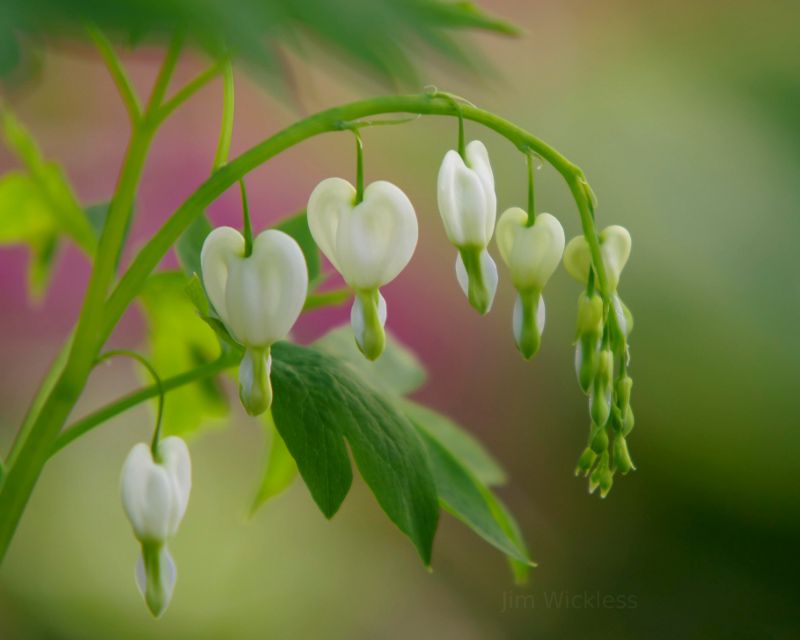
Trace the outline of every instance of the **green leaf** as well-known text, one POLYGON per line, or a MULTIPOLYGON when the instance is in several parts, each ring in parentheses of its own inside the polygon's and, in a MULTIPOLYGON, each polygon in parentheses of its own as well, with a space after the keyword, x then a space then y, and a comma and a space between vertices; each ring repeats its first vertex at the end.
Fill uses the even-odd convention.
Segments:
POLYGON ((83 209, 78 202, 62 168, 57 164, 45 159, 31 135, 6 107, 0 103, 0 135, 10 150, 25 167, 39 197, 54 220, 58 229, 69 236, 88 255, 93 257, 97 242, 95 235, 83 209))
POLYGON ((257 493, 251 507, 251 515, 269 499, 281 493, 288 488, 296 477, 298 472, 297 465, 276 427, 270 411, 264 414, 265 426, 271 437, 271 443, 263 477, 257 493))
MULTIPOLYGON (((485 497, 495 519, 506 534, 515 544, 520 549, 521 549, 528 555, 527 548, 520 528, 513 516, 505 505, 489 489, 485 489, 485 497)), ((531 568, 537 566, 533 561, 523 562, 511 556, 508 556, 508 561, 516 583, 521 585, 526 583, 529 577, 531 568)))
POLYGON ((360 379, 357 374, 334 358, 316 350, 281 341, 272 347, 273 418, 315 501, 327 517, 333 517, 346 496, 352 481, 352 471, 345 441, 349 444, 357 467, 385 513, 413 542, 425 564, 429 565, 438 516, 436 488, 423 443, 413 427, 392 402, 360 379))
MULTIPOLYGON (((216 358, 220 350, 219 343, 210 327, 200 319, 185 291, 188 281, 185 275, 176 271, 156 273, 148 279, 141 293, 141 298, 150 329, 149 334, 152 364, 162 378, 179 374, 216 358)), ((227 402, 215 379, 210 378, 171 391, 166 397, 164 408, 163 426, 165 433, 183 435, 194 433, 211 418, 220 418, 227 414, 227 402)))
POLYGON ((195 218, 191 224, 179 238, 175 246, 175 250, 180 265, 183 271, 190 277, 194 274, 202 275, 202 271, 200 257, 204 241, 208 235, 212 230, 212 226, 208 218, 204 213, 195 218))
POLYGON ((438 494, 445 508, 463 522, 484 539, 508 556, 523 564, 529 564, 530 560, 524 546, 519 544, 497 520, 493 494, 438 441, 420 428, 419 431, 426 446, 432 466, 438 494))
POLYGON ((376 385, 381 390, 401 396, 409 394, 422 386, 426 379, 426 371, 416 356, 388 332, 384 353, 375 361, 368 361, 359 350, 349 324, 332 330, 314 342, 313 347, 344 362, 360 374, 364 380, 376 385))
POLYGON ((445 416, 412 401, 405 400, 402 405, 403 409, 415 426, 437 440, 449 451, 482 483, 488 486, 503 485, 506 481, 506 474, 500 465, 472 435, 445 416))
POLYGON ((444 0, 349 0, 343 3, 324 0, 227 0, 205 1, 199 11, 196 0, 172 0, 167 3, 136 0, 116 0, 112 3, 94 2, 65 2, 61 0, 5 0, 0 5, 0 33, 9 37, 4 51, 0 49, 0 64, 8 67, 25 58, 14 44, 30 45, 80 35, 84 24, 94 24, 125 45, 136 42, 165 42, 178 26, 186 34, 188 43, 216 57, 228 53, 245 60, 257 73, 273 81, 286 81, 287 70, 280 53, 288 47, 302 54, 312 48, 322 49, 319 58, 326 61, 342 58, 348 68, 355 68, 390 85, 400 81, 419 84, 416 62, 429 62, 432 53, 464 65, 463 56, 455 55, 447 42, 456 30, 477 29, 507 34, 515 31, 513 27, 482 12, 473 3, 444 0))
POLYGON ((50 277, 58 244, 58 230, 56 222, 49 210, 48 204, 43 199, 34 181, 28 176, 18 172, 11 172, 0 177, 0 245, 10 245, 23 244, 29 247, 31 255, 28 277, 31 290, 37 296, 43 294, 50 277))
POLYGON ((320 278, 321 266, 320 254, 309 228, 306 213, 307 212, 303 211, 278 223, 274 228, 286 233, 295 239, 298 243, 304 254, 308 270, 310 290, 317 284, 320 278))

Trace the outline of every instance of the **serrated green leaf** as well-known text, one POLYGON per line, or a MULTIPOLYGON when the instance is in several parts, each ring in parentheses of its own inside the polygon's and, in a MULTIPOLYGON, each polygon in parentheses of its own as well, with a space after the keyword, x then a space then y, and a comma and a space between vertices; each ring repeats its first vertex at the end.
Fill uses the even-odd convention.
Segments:
POLYGON ((342 58, 349 68, 356 67, 388 84, 400 81, 418 84, 417 62, 428 62, 432 50, 447 59, 451 49, 439 43, 455 30, 477 29, 503 33, 514 33, 513 27, 482 12, 471 3, 442 0, 349 0, 343 3, 324 0, 230 0, 204 1, 200 11, 195 0, 172 0, 167 3, 116 0, 112 3, 88 2, 66 3, 62 0, 5 0, 0 6, 0 32, 13 35, 7 44, 8 52, 0 57, 0 62, 10 67, 20 56, 13 44, 19 42, 28 45, 79 35, 84 24, 93 24, 125 44, 148 41, 164 43, 178 25, 186 34, 188 43, 217 57, 227 53, 245 60, 260 75, 273 82, 286 81, 287 70, 281 55, 281 49, 290 48, 301 54, 312 46, 322 48, 320 59, 342 58))
MULTIPOLYGON (((170 271, 155 274, 148 279, 141 293, 141 298, 148 321, 151 361, 160 376, 164 378, 179 374, 216 358, 220 351, 219 343, 213 331, 197 314, 185 291, 188 280, 182 272, 170 271)), ((199 383, 190 384, 171 391, 166 398, 164 406, 163 429, 166 434, 187 435, 195 432, 211 418, 223 417, 227 412, 227 401, 216 381, 212 377, 199 383)))
POLYGON ((402 407, 415 426, 424 431, 438 441, 460 461, 480 482, 488 486, 495 486, 504 484, 507 478, 505 472, 500 465, 478 440, 464 429, 445 416, 419 404, 408 400, 403 400, 402 407))
POLYGON ((78 202, 61 166, 44 158, 32 136, 7 108, 0 102, 0 134, 9 149, 24 166, 35 187, 38 196, 55 222, 57 229, 66 234, 89 256, 93 256, 96 248, 97 241, 91 226, 82 208, 78 202))
POLYGON ((519 562, 527 564, 530 560, 524 547, 509 536, 507 530, 499 523, 492 505, 493 497, 490 491, 438 441, 422 429, 418 430, 426 446, 432 466, 438 494, 445 508, 484 539, 508 556, 519 562))
POLYGON ((281 341, 272 347, 272 377, 274 396, 272 410, 276 425, 316 503, 328 518, 335 514, 349 490, 352 480, 352 473, 345 440, 349 445, 358 469, 385 513, 413 542, 426 566, 430 563, 432 545, 438 520, 438 510, 436 489, 424 445, 412 425, 390 400, 362 381, 357 374, 334 358, 310 348, 281 341))
POLYGON ((270 410, 264 414, 265 429, 270 436, 269 452, 260 486, 251 507, 251 515, 269 499, 281 493, 289 487, 298 474, 297 465, 286 445, 276 428, 270 410))
POLYGON ((319 250, 309 229, 306 213, 307 212, 303 211, 283 220, 273 227, 286 233, 295 239, 298 243, 305 257, 308 270, 309 280, 309 290, 313 289, 320 279, 321 263, 319 250))
POLYGON ((427 376, 425 369, 416 356, 388 332, 384 353, 375 361, 368 361, 359 350, 349 324, 330 331, 313 343, 313 347, 346 363, 367 381, 384 391, 402 396, 411 393, 423 385, 427 376))

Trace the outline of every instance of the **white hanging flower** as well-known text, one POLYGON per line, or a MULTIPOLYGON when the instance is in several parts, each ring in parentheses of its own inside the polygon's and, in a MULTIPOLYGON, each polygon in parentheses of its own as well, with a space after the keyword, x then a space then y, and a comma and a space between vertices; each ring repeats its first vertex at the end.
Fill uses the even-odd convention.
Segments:
MULTIPOLYGON (((623 226, 613 225, 602 230, 599 235, 600 250, 610 290, 610 294, 616 291, 621 273, 627 262, 630 255, 632 242, 630 234, 623 226)), ((585 237, 581 235, 570 240, 564 253, 564 265, 567 271, 578 281, 585 284, 588 280, 589 273, 592 262, 590 250, 585 237)))
POLYGON ((547 213, 537 215, 532 225, 528 226, 529 214, 519 207, 512 207, 503 213, 497 225, 497 245, 503 260, 510 269, 512 282, 517 290, 513 319, 513 331, 516 344, 524 357, 529 358, 538 351, 545 322, 545 305, 541 293, 560 262, 564 250, 565 238, 563 228, 555 217, 547 213))
POLYGON ((438 207, 448 238, 459 250, 456 265, 457 279, 472 305, 481 313, 487 313, 491 307, 498 284, 497 268, 487 249, 494 231, 496 216, 496 198, 493 175, 486 147, 479 141, 472 141, 466 146, 464 159, 454 150, 448 151, 443 160, 438 177, 438 207))
POLYGON ((138 443, 130 452, 123 466, 121 480, 121 495, 123 507, 134 531, 135 536, 142 543, 142 552, 136 568, 137 583, 153 615, 158 616, 165 610, 171 599, 176 578, 176 568, 166 546, 168 539, 175 535, 187 508, 191 486, 191 463, 188 449, 182 439, 174 436, 161 440, 158 445, 158 459, 154 459, 151 449, 147 444, 138 443))
POLYGON ((229 227, 219 227, 211 232, 205 240, 201 254, 202 275, 207 294, 215 309, 235 340, 245 347, 245 354, 239 369, 239 388, 241 401, 250 415, 257 415, 267 410, 271 404, 272 392, 269 378, 271 362, 270 351, 271 345, 287 336, 300 314, 306 299, 308 284, 307 266, 301 249, 292 237, 278 230, 266 230, 253 239, 252 254, 245 257, 245 238, 236 230, 229 227))
POLYGON ((315 241, 321 250, 356 294, 351 313, 351 322, 357 344, 366 357, 373 360, 382 354, 385 342, 386 303, 378 289, 395 279, 410 261, 418 241, 418 223, 412 203, 398 187, 386 181, 376 181, 365 188, 362 202, 356 204, 356 190, 348 181, 338 178, 328 178, 319 183, 310 196, 307 208, 308 224, 315 241))

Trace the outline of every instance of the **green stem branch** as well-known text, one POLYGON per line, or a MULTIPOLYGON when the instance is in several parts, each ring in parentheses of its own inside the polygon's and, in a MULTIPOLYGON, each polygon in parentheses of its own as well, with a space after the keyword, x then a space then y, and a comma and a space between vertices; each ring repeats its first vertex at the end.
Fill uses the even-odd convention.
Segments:
POLYGON ((121 398, 95 411, 79 420, 63 431, 53 443, 49 455, 51 457, 76 439, 112 418, 154 397, 158 396, 161 391, 165 393, 180 387, 215 375, 226 369, 237 365, 240 354, 233 356, 223 356, 216 360, 175 376, 161 380, 161 385, 156 384, 146 387, 121 398))
POLYGON ((141 105, 133 85, 125 69, 109 41, 101 31, 94 27, 87 27, 88 32, 110 73, 126 108, 132 126, 136 125, 141 116, 141 105))

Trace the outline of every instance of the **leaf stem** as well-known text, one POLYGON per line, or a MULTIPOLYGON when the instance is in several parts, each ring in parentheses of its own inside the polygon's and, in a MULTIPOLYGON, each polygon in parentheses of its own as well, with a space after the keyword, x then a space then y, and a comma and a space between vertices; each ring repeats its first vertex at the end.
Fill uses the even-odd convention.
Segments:
POLYGON ((529 152, 526 156, 527 160, 528 182, 528 217, 526 226, 533 226, 535 219, 535 192, 534 185, 535 171, 533 155, 529 152))
POLYGON ((184 38, 182 33, 176 32, 171 41, 160 70, 155 82, 146 110, 146 116, 153 119, 154 124, 161 121, 158 117, 159 110, 162 105, 166 92, 168 88, 182 48, 184 38))
POLYGON ((230 62, 220 61, 207 69, 192 80, 183 87, 169 99, 160 106, 154 117, 157 122, 162 122, 168 118, 175 110, 189 99, 218 75, 221 71, 230 66, 230 62))
POLYGON ((358 129, 353 129, 356 142, 356 188, 355 205, 359 204, 363 201, 364 195, 364 180, 363 141, 358 129))
POLYGON ((245 241, 244 257, 248 257, 252 254, 253 242, 253 234, 246 188, 244 178, 240 178, 239 182, 243 214, 243 233, 245 241))
POLYGON ((89 35, 99 52, 120 94, 128 114, 131 125, 135 126, 141 116, 141 107, 139 99, 134 87, 121 61, 114 50, 112 44, 99 29, 93 26, 88 26, 87 30, 89 35))
POLYGON ((235 104, 235 85, 232 64, 227 60, 222 68, 223 76, 223 104, 222 119, 219 139, 213 165, 213 171, 227 163, 229 157, 234 120, 235 104))

